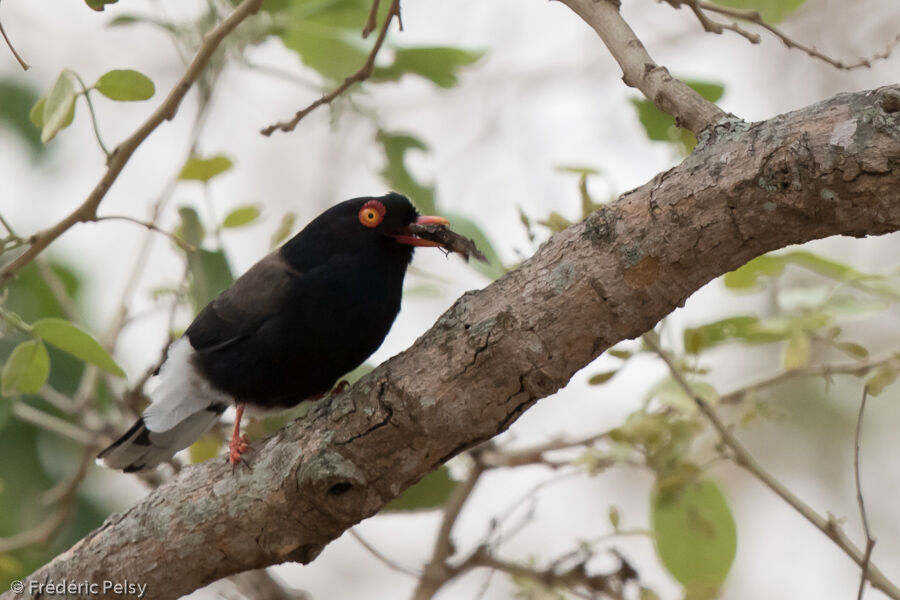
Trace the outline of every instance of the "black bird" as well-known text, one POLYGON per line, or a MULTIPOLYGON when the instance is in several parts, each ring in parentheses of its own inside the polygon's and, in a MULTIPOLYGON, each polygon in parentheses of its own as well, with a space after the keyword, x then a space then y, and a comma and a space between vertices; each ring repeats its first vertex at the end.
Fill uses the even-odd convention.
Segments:
POLYGON ((384 196, 349 199, 325 211, 279 249, 260 260, 200 312, 182 336, 168 348, 167 356, 158 373, 159 385, 150 393, 151 403, 140 419, 120 438, 97 456, 109 467, 130 472, 151 469, 194 442, 215 423, 231 402, 237 405, 235 428, 229 447, 229 461, 234 465, 248 447, 247 435, 240 436, 240 423, 245 404, 265 408, 292 407, 305 399, 319 397, 330 390, 339 377, 357 367, 381 345, 400 309, 403 280, 415 246, 442 246, 438 242, 414 237, 408 229, 411 224, 448 224, 442 217, 420 216, 408 198, 392 192, 384 196))

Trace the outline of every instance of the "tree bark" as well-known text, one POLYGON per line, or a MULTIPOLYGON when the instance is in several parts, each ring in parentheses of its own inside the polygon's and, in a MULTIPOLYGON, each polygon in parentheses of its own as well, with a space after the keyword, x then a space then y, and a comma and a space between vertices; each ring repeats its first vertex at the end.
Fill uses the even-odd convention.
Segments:
POLYGON ((759 255, 787 245, 838 234, 861 237, 900 230, 900 85, 873 91, 840 95, 816 105, 755 124, 729 118, 704 131, 694 152, 682 163, 553 237, 532 258, 481 291, 466 293, 408 350, 386 362, 354 386, 257 445, 252 470, 232 469, 217 459, 188 468, 125 513, 111 516, 101 527, 27 578, 24 596, 2 595, 2 599, 37 597, 32 584, 43 582, 135 582, 148 585, 147 598, 173 599, 227 575, 288 561, 310 562, 329 543, 448 458, 505 430, 530 406, 564 386, 574 374, 615 343, 644 333, 705 283, 759 255))

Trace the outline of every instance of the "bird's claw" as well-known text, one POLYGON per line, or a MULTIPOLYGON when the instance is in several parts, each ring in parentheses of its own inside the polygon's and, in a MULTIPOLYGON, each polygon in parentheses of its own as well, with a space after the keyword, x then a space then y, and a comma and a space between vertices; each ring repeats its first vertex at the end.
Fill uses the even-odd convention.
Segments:
POLYGON ((232 466, 232 473, 236 468, 238 463, 241 463, 251 468, 248 462, 243 458, 243 454, 251 450, 250 441, 247 434, 244 434, 238 437, 236 436, 232 438, 229 444, 229 452, 228 461, 232 466))

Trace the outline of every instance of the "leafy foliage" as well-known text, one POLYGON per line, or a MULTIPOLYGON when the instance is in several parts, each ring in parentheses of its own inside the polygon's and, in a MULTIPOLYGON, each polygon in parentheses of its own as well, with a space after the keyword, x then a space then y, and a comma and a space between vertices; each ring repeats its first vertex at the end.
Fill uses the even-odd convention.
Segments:
POLYGON ((737 535, 735 523, 727 501, 719 486, 711 480, 705 479, 672 489, 655 488, 652 497, 651 521, 659 557, 669 572, 686 588, 687 596, 691 598, 713 598, 727 576, 736 553, 737 545, 737 535))
POLYGON ((214 177, 230 170, 233 166, 233 161, 224 155, 217 155, 207 158, 203 158, 196 156, 189 158, 183 167, 179 176, 180 180, 192 180, 207 183, 214 177))
POLYGON ((125 373, 98 341, 68 320, 52 317, 48 317, 32 323, 31 327, 33 333, 44 341, 73 356, 88 363, 93 364, 110 373, 123 378, 125 373))
POLYGON ((765 21, 770 24, 776 24, 783 20, 792 14, 807 1, 805 0, 711 0, 716 4, 733 8, 758 12, 765 21))
MULTIPOLYGON (((661 111, 649 100, 642 98, 635 98, 630 101, 637 111, 639 120, 650 140, 666 142, 674 145, 680 154, 686 155, 696 146, 696 139, 690 131, 676 126, 674 118, 670 115, 661 111)), ((681 80, 710 102, 716 102, 723 96, 725 89, 722 84, 683 79, 681 80)))
POLYGON ((475 63, 483 56, 482 52, 467 51, 459 48, 447 47, 415 47, 413 48, 399 48, 394 53, 393 62, 389 66, 376 68, 372 77, 372 81, 395 81, 401 79, 404 75, 413 74, 428 80, 441 87, 448 88, 456 86, 458 82, 459 71, 464 67, 475 63))
POLYGON ((137 71, 129 69, 110 71, 100 77, 94 85, 95 89, 108 98, 119 101, 139 101, 151 98, 155 92, 155 87, 151 79, 137 71))
POLYGON ((30 123, 30 117, 31 107, 35 105, 38 99, 34 91, 30 88, 11 80, 0 80, 0 122, 10 127, 29 147, 33 156, 38 157, 42 155, 44 147, 40 139, 40 135, 30 123))
POLYGON ((385 505, 381 512, 423 510, 438 508, 444 504, 459 483, 452 479, 446 466, 441 466, 425 476, 418 482, 406 489, 402 494, 385 505))

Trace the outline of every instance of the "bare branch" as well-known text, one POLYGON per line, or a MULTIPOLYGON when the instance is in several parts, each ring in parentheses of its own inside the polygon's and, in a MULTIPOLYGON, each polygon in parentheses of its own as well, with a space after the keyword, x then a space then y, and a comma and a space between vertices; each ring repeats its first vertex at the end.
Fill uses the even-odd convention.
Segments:
POLYGON ((447 561, 456 551, 451 537, 453 527, 465 503, 469 498, 484 471, 484 467, 476 457, 464 482, 456 488, 444 506, 444 516, 439 530, 430 561, 427 565, 412 596, 413 600, 429 600, 444 584, 455 576, 456 572, 448 566, 447 561))
POLYGON ((643 338, 645 343, 666 363, 674 380, 694 402, 716 431, 722 442, 731 452, 735 463, 746 470, 781 498, 829 538, 854 561, 861 566, 867 563, 871 585, 895 600, 900 600, 900 588, 884 575, 882 571, 868 560, 866 553, 860 550, 849 538, 837 523, 818 514, 813 509, 762 467, 718 416, 713 408, 694 391, 681 372, 675 365, 670 355, 659 346, 655 334, 646 334, 643 338))
POLYGON ((628 85, 637 89, 659 109, 675 118, 676 124, 689 130, 698 135, 705 129, 717 123, 726 116, 722 110, 685 84, 671 75, 666 68, 656 64, 634 32, 620 14, 616 0, 561 0, 595 30, 623 70, 623 81, 628 85))
POLYGON ((262 0, 243 0, 225 19, 204 35, 203 41, 194 58, 182 76, 159 106, 135 132, 114 149, 107 163, 107 170, 83 203, 63 219, 51 227, 38 232, 28 238, 29 245, 25 252, 0 269, 0 282, 5 281, 30 262, 50 244, 76 224, 96 219, 97 208, 134 152, 163 121, 174 118, 182 100, 205 68, 213 54, 225 37, 245 19, 259 10, 262 0))
POLYGON ((84 446, 92 448, 100 448, 114 440, 105 436, 99 436, 95 433, 80 426, 61 419, 31 406, 20 401, 13 404, 13 415, 22 420, 72 440, 84 446))
MULTIPOLYGON (((703 11, 707 11, 754 23, 768 31, 780 40, 786 47, 800 50, 810 56, 825 62, 838 69, 845 70, 851 70, 865 67, 869 69, 874 61, 887 59, 900 42, 900 34, 890 41, 884 50, 868 58, 861 58, 856 62, 848 63, 832 58, 812 47, 804 44, 793 39, 778 28, 765 21, 757 11, 732 8, 699 0, 682 0, 691 7, 700 20, 706 30, 716 33, 722 32, 708 29, 706 23, 710 21, 703 15, 703 11)), ((753 43, 759 43, 759 37, 744 31, 735 24, 726 28, 741 34, 753 43)))
POLYGON ((373 556, 389 568, 394 571, 408 575, 412 577, 419 578, 422 574, 417 570, 401 565, 387 557, 364 538, 356 531, 356 528, 351 528, 348 533, 364 548, 373 556))
POLYGON ((861 575, 858 593, 858 600, 862 600, 866 582, 869 577, 869 568, 872 554, 875 544, 875 540, 871 534, 863 496, 861 481, 859 461, 861 441, 862 424, 868 393, 868 387, 864 385, 856 426, 854 440, 854 475, 858 505, 866 541, 864 557, 861 566, 861 575))
POLYGON ((863 362, 858 361, 834 364, 810 365, 784 371, 775 375, 721 396, 720 403, 725 404, 735 404, 740 402, 749 395, 777 386, 790 380, 807 377, 821 377, 829 382, 834 375, 846 375, 858 377, 863 377, 879 367, 890 364, 900 362, 896 357, 890 356, 885 358, 863 362))
MULTIPOLYGON (((390 25, 395 16, 400 22, 400 13, 399 0, 392 0, 390 8, 376 40, 364 64, 359 70, 345 78, 341 84, 330 92, 324 95, 296 113, 292 119, 271 125, 261 130, 262 135, 269 136, 276 131, 290 132, 294 130, 301 120, 317 108, 323 105, 329 104, 355 84, 362 82, 369 78, 373 72, 375 59, 385 40, 390 25)), ((370 21, 377 10, 377 1, 375 1, 370 16, 370 21)), ((364 30, 363 38, 368 34, 364 30)))
POLYGON ((30 67, 18 53, 10 41, 1 23, 0 24, 0 34, 3 38, 8 47, 15 58, 22 68, 27 71, 30 67))
POLYGON ((163 229, 158 226, 152 221, 144 221, 125 215, 109 215, 95 217, 90 220, 94 222, 109 221, 123 221, 132 223, 143 227, 147 229, 161 234, 167 237, 181 249, 187 251, 196 251, 197 248, 185 241, 177 235, 169 231, 163 229))
POLYGON ((362 31, 362 37, 365 39, 377 26, 377 15, 380 3, 380 0, 373 0, 370 12, 365 25, 362 31))

